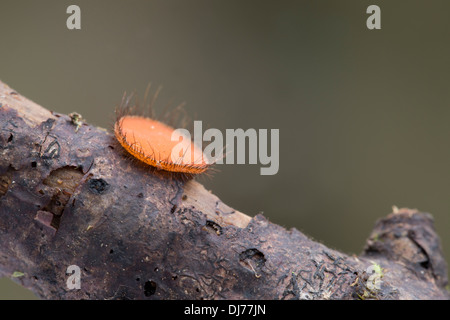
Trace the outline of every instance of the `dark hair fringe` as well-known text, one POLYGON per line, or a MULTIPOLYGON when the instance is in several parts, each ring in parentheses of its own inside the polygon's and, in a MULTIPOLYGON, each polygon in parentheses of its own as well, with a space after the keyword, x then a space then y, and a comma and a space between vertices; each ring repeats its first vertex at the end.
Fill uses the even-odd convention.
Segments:
MULTIPOLYGON (((126 150, 116 136, 115 129, 117 125, 120 132, 120 119, 125 116, 139 116, 153 119, 174 128, 186 128, 191 119, 187 114, 184 108, 185 104, 184 102, 171 109, 171 102, 164 107, 162 117, 157 116, 154 107, 156 100, 162 89, 160 85, 153 94, 149 96, 151 84, 149 84, 146 90, 143 103, 140 102, 134 91, 128 95, 125 91, 120 104, 115 110, 115 122, 111 128, 115 137, 114 143, 126 158, 133 162, 134 164, 146 169, 151 173, 163 179, 175 180, 185 182, 201 175, 207 177, 211 177, 213 173, 219 171, 211 166, 214 164, 198 165, 194 164, 182 166, 186 168, 196 170, 194 169, 205 170, 202 172, 194 173, 171 171, 165 170, 151 165, 135 157, 126 150)), ((142 159, 151 157, 145 154, 141 148, 127 144, 130 149, 134 152, 140 155, 142 159)), ((160 161, 169 166, 179 166, 180 164, 174 163, 168 158, 160 161)))

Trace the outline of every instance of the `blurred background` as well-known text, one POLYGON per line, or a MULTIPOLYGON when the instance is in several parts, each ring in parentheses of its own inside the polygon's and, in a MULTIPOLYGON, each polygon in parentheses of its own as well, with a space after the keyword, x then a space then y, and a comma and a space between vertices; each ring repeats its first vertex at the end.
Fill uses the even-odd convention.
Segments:
MULTIPOLYGON (((136 91, 141 98, 149 81, 164 88, 156 105, 162 108, 171 98, 176 103, 187 102, 186 110, 193 119, 203 121, 204 125, 222 130, 229 128, 280 129, 280 170, 275 176, 260 176, 260 165, 220 165, 212 178, 199 179, 227 204, 252 216, 261 212, 271 221, 287 228, 296 228, 326 245, 350 254, 360 253, 376 221, 390 213, 392 206, 416 208, 433 214, 446 256, 450 259, 450 146, 450 41, 450 1, 411 1, 346 1, 176 0, 144 0, 48 1, 2 0, 0 6, 0 79, 25 96, 51 110, 61 113, 78 112, 90 123, 107 128, 111 127, 114 109, 125 91, 136 91), (71 3, 81 7, 81 30, 68 30, 66 9, 71 3), (381 7, 381 30, 368 30, 366 9, 372 3, 381 7)), ((0 281, 0 299, 33 299, 35 295, 3 277, 0 281)))

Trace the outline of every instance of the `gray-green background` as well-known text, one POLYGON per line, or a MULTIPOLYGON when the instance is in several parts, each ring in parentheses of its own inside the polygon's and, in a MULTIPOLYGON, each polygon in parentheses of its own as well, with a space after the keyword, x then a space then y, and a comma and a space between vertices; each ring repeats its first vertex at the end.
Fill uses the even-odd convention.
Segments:
MULTIPOLYGON (((262 211, 271 221, 289 228, 294 227, 331 247, 350 253, 359 253, 376 220, 391 212, 391 205, 410 207, 433 213, 444 247, 446 257, 450 259, 450 169, 450 87, 450 4, 449 0, 435 1, 273 1, 226 0, 152 1, 109 0, 83 1, 46 1, 1 0, 0 5, 0 79, 27 97, 50 109, 61 113, 78 112, 90 123, 110 128, 114 110, 124 91, 136 90, 141 97, 149 82, 165 86, 157 106, 163 106, 172 98, 177 102, 187 101, 186 111, 194 118, 213 128, 280 128, 280 170, 276 176, 259 176, 259 165, 220 165, 214 177, 200 180, 227 204, 252 216, 262 211), (71 4, 80 5, 82 12, 82 30, 70 32, 66 27, 66 7, 71 4), (366 28, 366 8, 371 4, 380 5, 382 13, 382 30, 370 31, 366 28)), ((33 298, 32 294, 3 278, 0 282, 0 298, 33 298)))

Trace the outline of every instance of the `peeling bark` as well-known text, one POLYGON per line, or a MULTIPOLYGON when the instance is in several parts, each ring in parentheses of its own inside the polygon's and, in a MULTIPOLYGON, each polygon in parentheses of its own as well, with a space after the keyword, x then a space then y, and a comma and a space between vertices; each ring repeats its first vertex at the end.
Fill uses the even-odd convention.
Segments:
POLYGON ((447 282, 447 265, 443 257, 439 238, 434 229, 431 215, 404 208, 378 221, 361 256, 349 256, 313 241, 295 229, 287 230, 270 222, 260 214, 252 218, 229 207, 195 181, 184 182, 170 179, 151 172, 144 166, 131 161, 115 142, 113 135, 100 128, 73 120, 70 116, 50 112, 24 97, 0 81, 0 274, 11 277, 16 271, 24 274, 13 279, 43 299, 430 299, 448 299, 447 282), (70 290, 66 285, 67 269, 71 264, 81 267, 81 290, 70 290), (367 268, 378 263, 383 269, 379 288, 373 288, 367 268))

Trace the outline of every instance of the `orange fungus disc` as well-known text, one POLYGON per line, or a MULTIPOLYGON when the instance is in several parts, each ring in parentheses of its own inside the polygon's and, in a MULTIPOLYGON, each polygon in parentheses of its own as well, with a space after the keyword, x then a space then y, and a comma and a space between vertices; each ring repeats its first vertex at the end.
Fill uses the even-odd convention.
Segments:
POLYGON ((209 164, 201 149, 194 144, 190 139, 184 138, 172 141, 174 129, 160 122, 146 117, 138 116, 123 116, 116 121, 114 129, 116 138, 125 149, 134 157, 147 164, 162 170, 173 172, 192 174, 198 174, 204 172, 208 168, 209 164))

